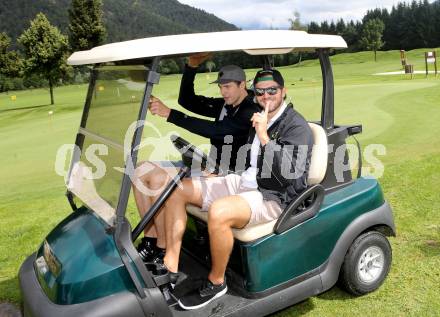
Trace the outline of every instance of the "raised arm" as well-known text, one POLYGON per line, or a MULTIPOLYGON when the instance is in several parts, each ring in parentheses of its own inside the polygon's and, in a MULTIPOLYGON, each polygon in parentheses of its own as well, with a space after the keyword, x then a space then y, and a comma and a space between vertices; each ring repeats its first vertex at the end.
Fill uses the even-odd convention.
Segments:
POLYGON ((241 119, 232 119, 226 116, 222 121, 212 121, 188 116, 180 111, 168 108, 161 100, 155 97, 151 97, 149 107, 150 110, 153 115, 158 115, 167 119, 167 121, 198 135, 209 138, 218 139, 222 139, 227 135, 237 136, 238 135, 246 135, 250 127, 250 122, 249 118, 252 116, 254 108, 244 109, 245 113, 241 119))
POLYGON ((214 118, 218 117, 222 109, 224 102, 223 98, 214 98, 195 94, 194 85, 194 81, 197 69, 200 64, 210 56, 205 53, 201 53, 190 56, 188 65, 186 65, 182 76, 180 88, 178 101, 181 106, 190 111, 197 114, 214 118))

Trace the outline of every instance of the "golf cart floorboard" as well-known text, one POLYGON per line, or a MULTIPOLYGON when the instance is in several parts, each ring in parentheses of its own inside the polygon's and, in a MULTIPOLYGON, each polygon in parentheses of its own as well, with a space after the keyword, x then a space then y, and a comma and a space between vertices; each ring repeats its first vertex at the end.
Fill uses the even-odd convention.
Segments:
MULTIPOLYGON (((288 288, 276 293, 260 298, 244 298, 239 288, 239 283, 231 280, 233 275, 228 274, 229 278, 227 281, 228 285, 228 292, 224 295, 201 308, 194 310, 183 310, 177 302, 169 306, 173 316, 204 317, 209 316, 213 317, 228 316, 264 316, 282 309, 318 293, 317 288, 322 284, 318 275, 306 284, 301 285, 297 285, 292 288, 288 288)), ((175 297, 178 298, 192 290, 197 289, 200 285, 202 279, 207 277, 208 273, 208 268, 196 260, 185 252, 182 251, 180 261, 181 272, 184 273, 183 279, 177 283, 174 293, 175 297)))
MULTIPOLYGON (((228 280, 228 293, 215 300, 204 307, 194 310, 184 310, 176 303, 170 306, 173 316, 222 316, 233 314, 246 306, 255 300, 243 298, 236 291, 231 289, 229 286, 233 282, 228 280)), ((181 266, 184 280, 178 282, 175 289, 174 294, 178 299, 185 294, 199 287, 203 278, 206 278, 209 272, 208 268, 184 252, 182 252, 180 260, 180 268, 181 266)))
POLYGON ((225 316, 231 316, 239 312, 247 306, 251 300, 246 299, 233 294, 229 289, 228 293, 217 299, 205 306, 201 308, 194 310, 184 310, 176 303, 170 307, 173 316, 182 316, 201 317, 210 316, 214 317, 225 316))

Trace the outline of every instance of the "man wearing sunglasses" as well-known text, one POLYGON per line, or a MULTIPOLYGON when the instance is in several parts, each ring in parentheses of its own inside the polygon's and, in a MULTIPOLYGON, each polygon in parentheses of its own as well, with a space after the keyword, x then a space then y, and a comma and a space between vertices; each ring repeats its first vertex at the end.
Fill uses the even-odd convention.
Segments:
POLYGON ((279 217, 283 209, 307 187, 307 176, 310 163, 313 140, 311 129, 305 119, 293 109, 292 105, 285 102, 286 90, 283 77, 276 69, 258 71, 254 80, 254 89, 257 101, 264 110, 253 115, 251 119, 252 125, 248 140, 250 155, 247 160, 247 168, 241 175, 235 174, 208 178, 186 179, 182 182, 182 187, 176 190, 166 203, 164 208, 166 223, 167 247, 163 265, 171 272, 177 272, 179 255, 187 217, 185 208, 187 204, 193 204, 208 212, 208 227, 212 265, 208 276, 200 288, 180 298, 178 302, 183 309, 196 309, 204 306, 227 292, 225 273, 234 242, 232 228, 241 228, 259 223, 271 221, 279 217))
MULTIPOLYGON (((214 121, 193 117, 182 112, 168 107, 160 100, 154 97, 151 98, 149 108, 152 114, 165 118, 169 122, 196 134, 210 139, 211 147, 210 156, 216 164, 216 169, 210 172, 216 174, 220 171, 235 171, 238 149, 246 143, 251 124, 250 119, 254 113, 261 110, 246 89, 246 80, 245 73, 240 67, 233 65, 224 66, 219 71, 217 80, 213 82, 218 85, 222 97, 209 97, 195 94, 194 82, 198 66, 212 55, 205 53, 200 53, 190 56, 182 77, 178 102, 186 109, 197 114, 214 119, 214 121)), ((150 162, 141 162, 136 170, 135 179, 133 190, 138 210, 141 217, 148 211, 155 199, 153 193, 158 194, 177 172, 178 165, 165 169, 150 162), (146 194, 142 188, 148 189, 149 195, 146 194)), ((144 237, 138 245, 137 249, 142 259, 146 262, 154 262, 161 261, 165 253, 166 243, 164 229, 164 220, 160 212, 155 218, 154 224, 144 231, 144 237)))

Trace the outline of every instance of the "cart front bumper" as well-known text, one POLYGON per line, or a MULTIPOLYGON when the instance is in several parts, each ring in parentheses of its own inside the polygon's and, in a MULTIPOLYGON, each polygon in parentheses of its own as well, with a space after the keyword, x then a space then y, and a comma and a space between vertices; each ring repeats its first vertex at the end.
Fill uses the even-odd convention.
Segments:
POLYGON ((145 316, 142 308, 137 298, 133 293, 127 292, 122 292, 109 296, 95 300, 78 304, 68 305, 57 305, 50 301, 40 286, 34 269, 35 253, 28 257, 22 265, 19 272, 19 280, 23 301, 24 317, 75 317, 79 316, 86 317, 101 317, 132 316, 136 317, 145 316))

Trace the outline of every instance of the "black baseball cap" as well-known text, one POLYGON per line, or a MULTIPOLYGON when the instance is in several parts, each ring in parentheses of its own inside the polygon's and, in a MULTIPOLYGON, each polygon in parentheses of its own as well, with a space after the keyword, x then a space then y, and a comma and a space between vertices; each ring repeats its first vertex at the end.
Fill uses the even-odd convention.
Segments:
POLYGON ((218 73, 218 77, 216 81, 212 82, 213 83, 225 84, 230 82, 235 81, 239 82, 246 81, 246 77, 245 73, 241 67, 234 65, 228 65, 221 68, 218 73))
POLYGON ((276 82, 280 87, 284 87, 284 80, 281 74, 278 70, 274 69, 268 69, 264 70, 260 70, 257 72, 253 81, 253 85, 255 88, 255 85, 259 82, 270 80, 276 82))

